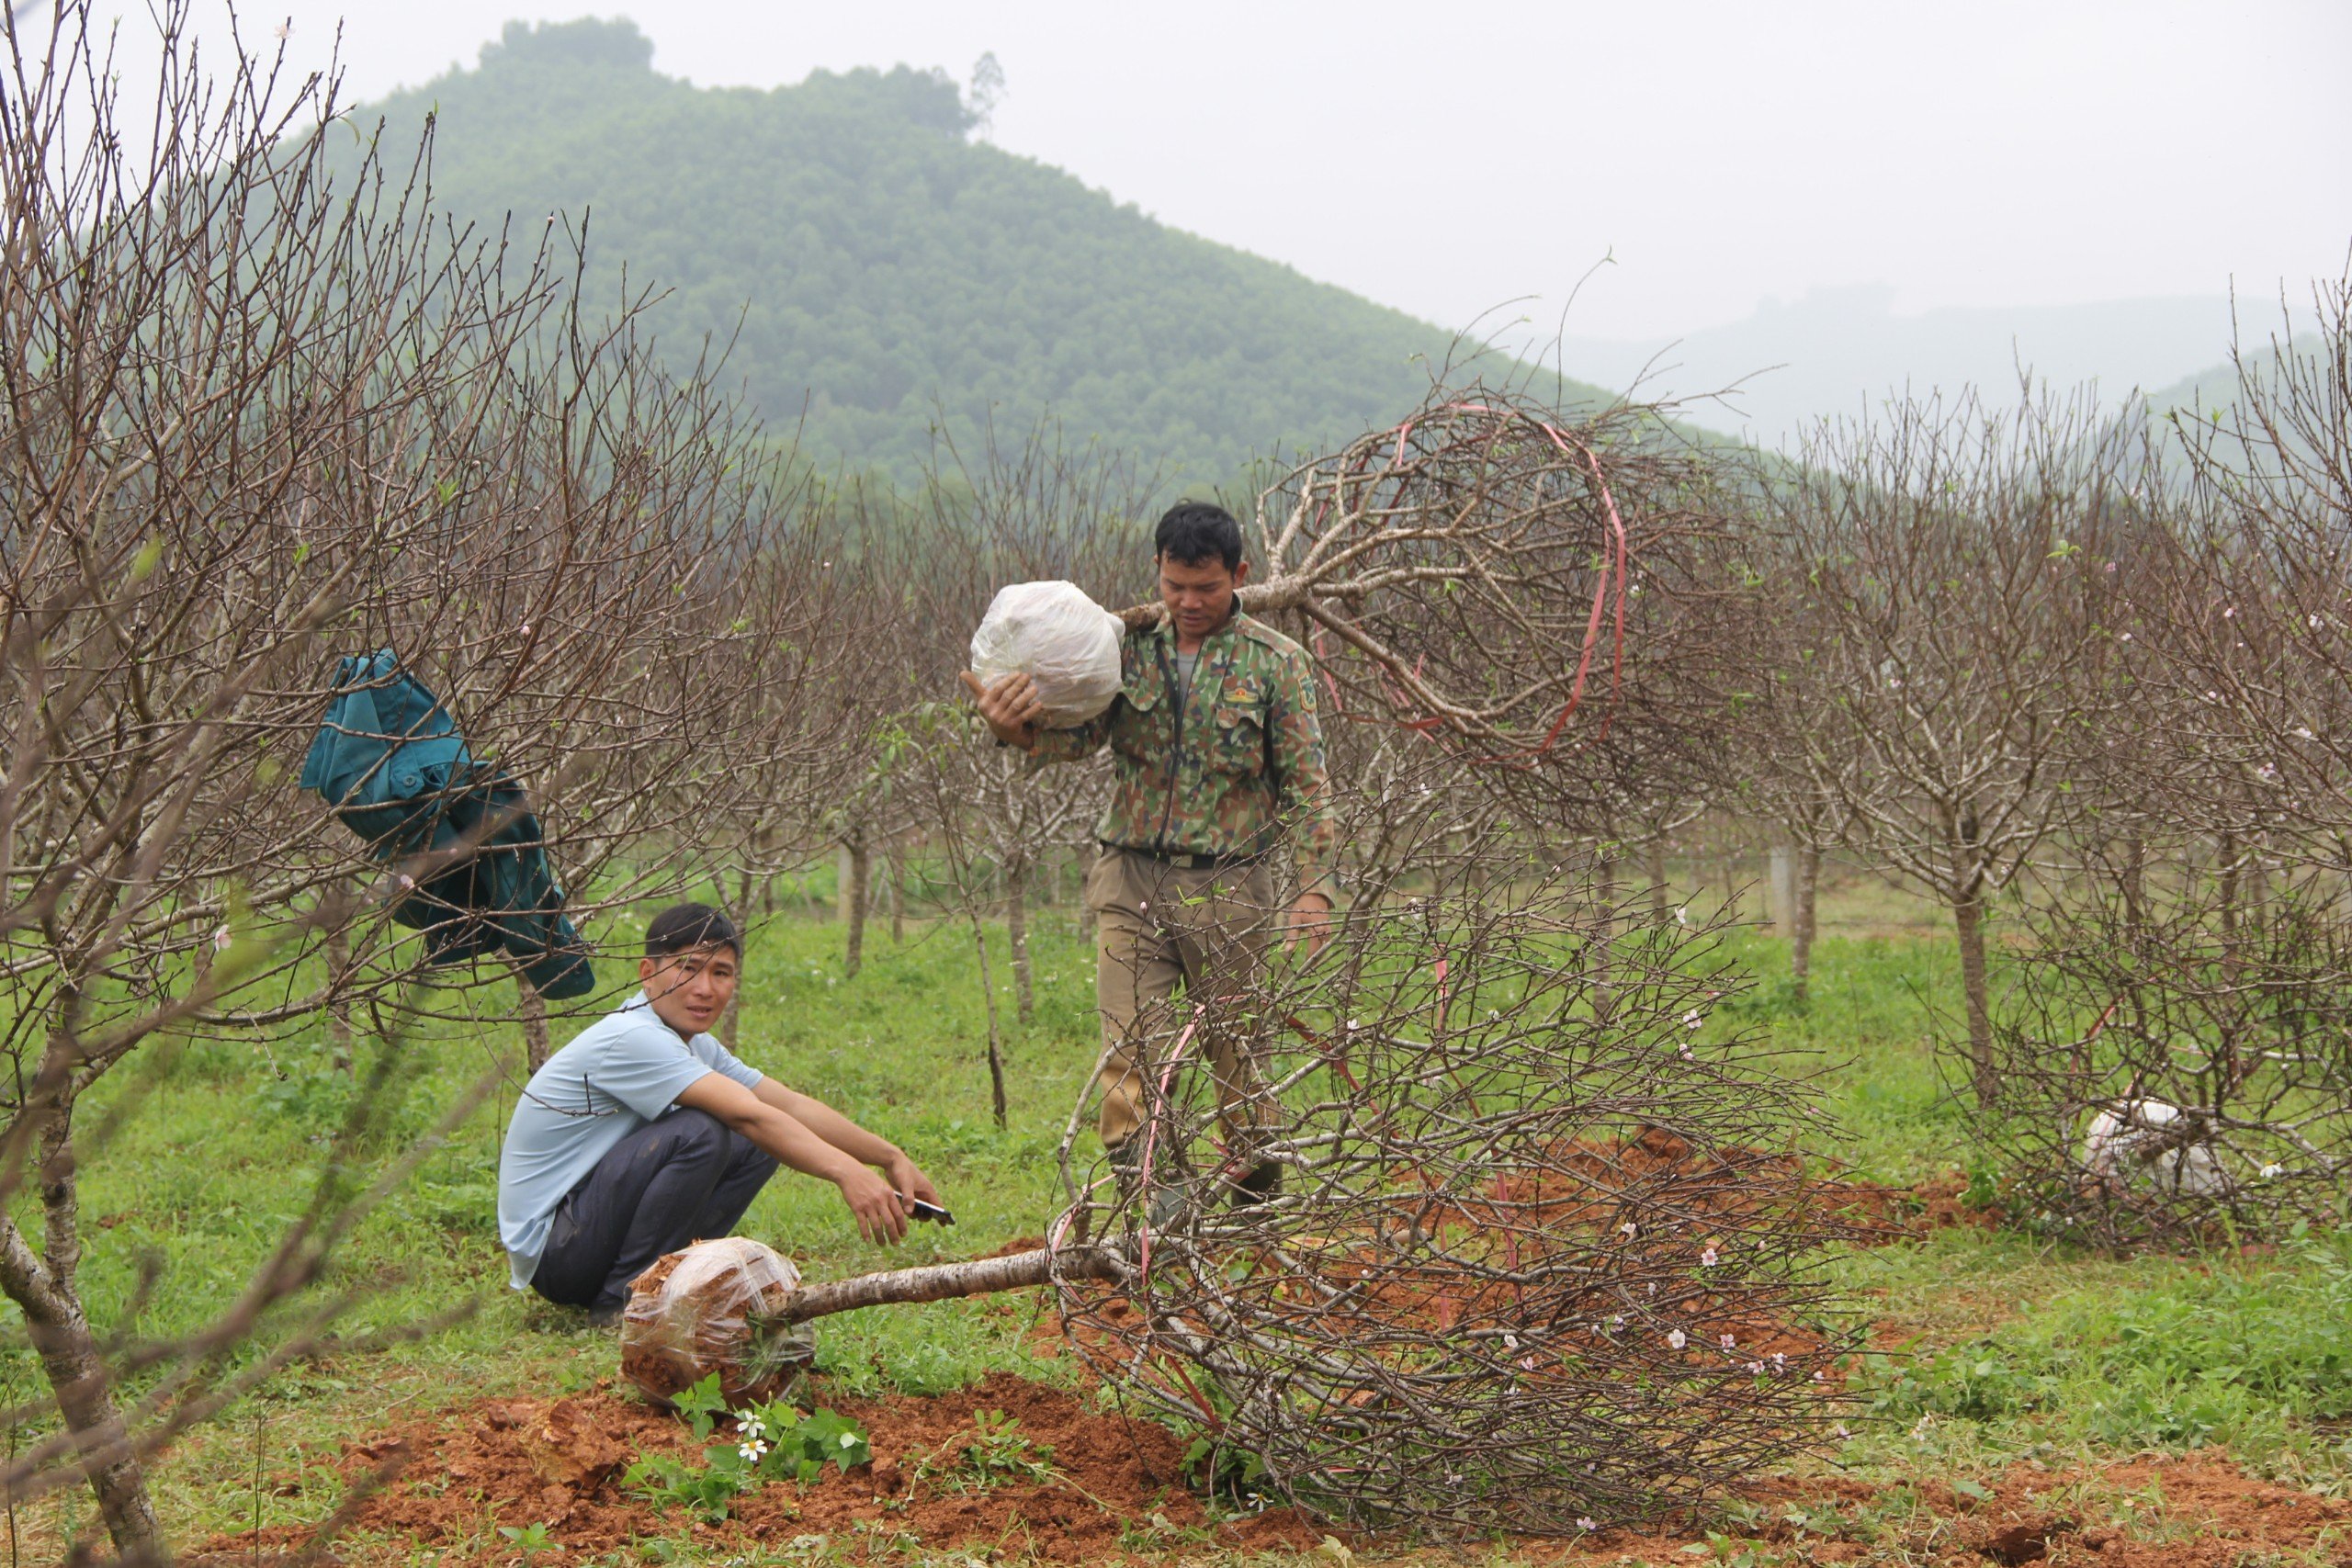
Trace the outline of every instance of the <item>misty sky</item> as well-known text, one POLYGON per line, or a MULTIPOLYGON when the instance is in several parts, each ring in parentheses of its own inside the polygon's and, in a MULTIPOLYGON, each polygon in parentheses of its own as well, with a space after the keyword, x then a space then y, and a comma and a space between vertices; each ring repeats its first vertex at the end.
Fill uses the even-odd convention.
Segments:
POLYGON ((468 63, 506 19, 631 15, 656 42, 655 68, 705 85, 782 85, 815 69, 912 62, 965 78, 984 49, 998 56, 1008 84, 989 140, 1058 166, 1178 227, 1257 253, 1453 329, 1521 294, 1548 322, 1594 263, 1614 257, 1586 287, 1567 326, 1577 335, 1628 337, 1690 332, 1825 285, 1890 284, 1899 310, 2243 291, 2262 296, 2344 270, 2352 231, 2352 6, 2343 0, 1891 3, 1327 4, 763 4, 744 0, 278 0, 241 11, 247 38, 265 45, 286 17, 297 62, 322 63, 341 17, 348 95, 364 97, 468 63))

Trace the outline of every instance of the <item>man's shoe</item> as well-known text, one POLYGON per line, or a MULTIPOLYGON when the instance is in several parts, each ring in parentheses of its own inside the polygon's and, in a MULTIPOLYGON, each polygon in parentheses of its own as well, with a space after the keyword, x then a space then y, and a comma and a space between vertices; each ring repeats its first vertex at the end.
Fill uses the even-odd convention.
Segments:
POLYGON ((1250 1207, 1264 1203, 1280 1195, 1282 1186, 1283 1168, 1279 1162, 1269 1160, 1259 1163, 1233 1183, 1230 1203, 1235 1208, 1250 1207))
POLYGON ((588 1309, 586 1320, 588 1326, 597 1329, 607 1329, 620 1325, 625 1319, 626 1303, 594 1304, 588 1309))

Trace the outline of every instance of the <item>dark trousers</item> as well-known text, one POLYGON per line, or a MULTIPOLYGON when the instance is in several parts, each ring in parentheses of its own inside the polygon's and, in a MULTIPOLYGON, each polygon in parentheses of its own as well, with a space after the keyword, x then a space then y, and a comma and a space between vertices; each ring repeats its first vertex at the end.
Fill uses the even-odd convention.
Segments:
POLYGON ((621 1308, 633 1280, 661 1257, 695 1241, 729 1235, 778 1165, 773 1157, 705 1111, 681 1107, 648 1123, 617 1143, 560 1204, 531 1285, 549 1301, 601 1312, 621 1308))

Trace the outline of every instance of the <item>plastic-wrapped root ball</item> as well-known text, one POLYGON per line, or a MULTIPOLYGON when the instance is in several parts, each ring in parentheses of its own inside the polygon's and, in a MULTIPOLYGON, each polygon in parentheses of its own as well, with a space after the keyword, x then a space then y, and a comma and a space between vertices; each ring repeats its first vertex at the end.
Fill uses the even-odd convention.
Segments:
POLYGON ((741 1236, 700 1241, 661 1258, 633 1281, 623 1321, 621 1363, 622 1373, 650 1399, 664 1404, 710 1373, 717 1373, 730 1407, 779 1397, 814 1359, 814 1337, 806 1325, 782 1325, 763 1319, 783 1308, 800 1281, 792 1262, 757 1241, 741 1236))
POLYGON ((1024 671, 1035 679, 1046 711, 1046 728, 1070 728, 1095 717, 1111 705, 1122 684, 1122 622, 1067 581, 1013 583, 996 593, 970 643, 971 669, 983 682, 991 685, 1007 674, 1024 671))

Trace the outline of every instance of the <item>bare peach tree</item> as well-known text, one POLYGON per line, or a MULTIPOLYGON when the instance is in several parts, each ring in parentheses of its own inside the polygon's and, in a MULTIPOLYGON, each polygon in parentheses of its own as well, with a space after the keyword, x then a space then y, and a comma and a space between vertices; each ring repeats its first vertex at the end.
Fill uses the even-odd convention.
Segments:
POLYGON ((695 814, 724 803, 735 766, 804 742, 744 698, 805 680, 811 627, 744 600, 745 562, 770 558, 774 499, 730 407, 659 372, 627 299, 606 319, 577 296, 578 252, 556 228, 523 243, 435 229, 419 161, 334 154, 333 82, 284 83, 249 60, 213 82, 198 72, 184 5, 166 7, 155 134, 133 136, 89 8, 66 5, 40 40, 11 23, 0 104, 0 384, 8 437, 0 446, 0 1007, 1 1289, 19 1309, 51 1390, 58 1425, 0 1468, 8 1503, 85 1483, 122 1558, 165 1558, 144 1463, 179 1433, 314 1347, 361 1282, 328 1283, 337 1246, 423 1150, 370 1170, 368 1134, 397 1108, 406 1032, 511 973, 481 935, 509 911, 446 907, 419 919, 416 885, 467 865, 481 843, 381 861, 297 784, 345 655, 390 649, 458 716, 478 769, 459 784, 524 783, 573 914, 674 884, 695 857, 695 814), (286 1030, 336 1013, 375 1036, 368 1092, 300 1216, 205 1327, 164 1340, 93 1320, 81 1295, 80 1179, 132 1119, 179 1041, 286 1030), (85 1110, 101 1082, 120 1084, 102 1119, 85 1110))
POLYGON ((2109 1245, 2266 1232, 2340 1217, 2352 1195, 2352 1074, 2341 1007, 2352 936, 2344 903, 2352 856, 2352 706, 2346 599, 2352 486, 2352 286, 2341 280, 2315 291, 2316 333, 2239 357, 2237 397, 2212 417, 2176 418, 2188 472, 2149 500, 2155 518, 2119 572, 2129 611, 2110 647, 2110 680, 2130 691, 2135 724, 2088 759, 2106 770, 2095 793, 2127 822, 2089 847, 2084 887, 2032 921, 2033 955, 2000 1019, 2002 1113, 1980 1128, 1987 1153, 2009 1176, 2021 1218, 2109 1245))
POLYGON ((1935 897, 1954 918, 1965 995, 1967 1073, 1981 1101, 1995 1093, 1985 929, 1990 901, 2077 812, 2067 764, 2080 732, 2122 721, 2124 694, 2081 678, 2108 645, 2119 603, 2107 571, 2111 536, 2142 471, 2140 445, 2086 403, 2028 402, 2014 413, 1989 413, 1969 398, 1953 407, 1902 405, 1883 424, 1824 429, 1792 476, 1763 480, 1778 540, 1768 592, 1794 614, 1805 634, 1776 672, 1770 700, 1782 708, 1784 794, 1839 824, 1849 841, 1935 897))

